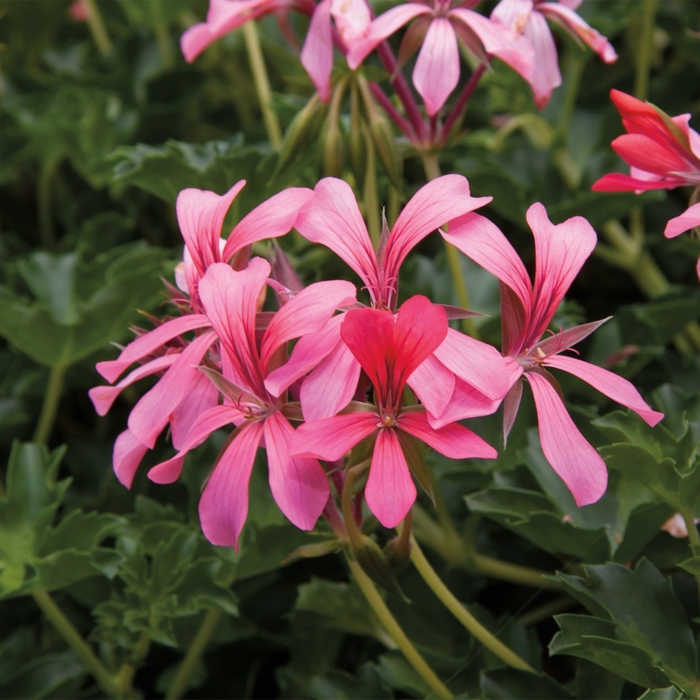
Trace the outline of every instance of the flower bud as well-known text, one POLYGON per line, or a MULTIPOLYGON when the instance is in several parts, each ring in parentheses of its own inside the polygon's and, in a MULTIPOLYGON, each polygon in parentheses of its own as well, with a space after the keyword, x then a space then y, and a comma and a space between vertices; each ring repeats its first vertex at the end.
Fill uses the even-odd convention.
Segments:
POLYGON ((327 176, 342 177, 345 156, 344 155, 345 148, 344 139, 340 126, 340 110, 347 80, 343 78, 334 88, 329 108, 328 116, 323 130, 322 141, 322 152, 324 171, 327 176))
POLYGON ((318 132, 327 108, 321 101, 317 92, 309 101, 295 116, 290 123, 285 133, 275 174, 280 174, 304 149, 312 140, 318 132))
POLYGON ((369 139, 369 133, 365 121, 360 114, 359 103, 359 96, 357 86, 353 84, 351 95, 350 130, 348 140, 350 160, 350 165, 359 190, 364 189, 364 182, 367 170, 367 161, 368 155, 367 150, 369 139))
POLYGON ((396 579, 394 571, 378 544, 368 537, 363 535, 360 543, 354 542, 352 546, 353 556, 366 574, 378 585, 387 591, 407 600, 396 579))

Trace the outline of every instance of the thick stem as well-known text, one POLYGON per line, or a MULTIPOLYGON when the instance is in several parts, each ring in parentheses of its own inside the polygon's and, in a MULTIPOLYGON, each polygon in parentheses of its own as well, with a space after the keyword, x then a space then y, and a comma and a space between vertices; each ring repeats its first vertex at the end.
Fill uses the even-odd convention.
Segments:
POLYGON ((259 102, 268 137, 274 150, 279 150, 282 142, 281 130, 277 116, 270 107, 271 95, 271 90, 256 28, 254 22, 250 21, 243 25, 244 37, 259 102))
MULTIPOLYGON (((470 301, 468 291, 463 277, 458 253, 457 249, 446 241, 445 242, 446 257, 457 296, 459 305, 466 309, 470 309, 470 301)), ((430 181, 440 177, 441 173, 438 156, 435 152, 430 154, 423 154, 422 159, 426 178, 430 181)), ((466 334, 478 339, 478 332, 471 318, 466 318, 461 321, 463 330, 466 334)))
POLYGON ((113 49, 112 43, 97 6, 96 0, 83 0, 87 8, 87 16, 88 26, 98 51, 103 55, 109 54, 113 49))
POLYGON ((469 632, 502 661, 515 668, 533 673, 537 673, 533 668, 493 635, 474 618, 449 590, 438 576, 427 560, 414 537, 412 541, 411 560, 422 577, 431 589, 440 600, 469 632))
POLYGON ((641 5, 642 21, 642 25, 639 43, 637 47, 636 56, 634 94, 638 99, 643 100, 647 98, 649 79, 649 72, 652 53, 652 45, 655 15, 659 4, 659 0, 645 0, 641 5))
POLYGON ((369 83, 369 87, 377 102, 384 110, 390 118, 402 132, 410 139, 414 137, 414 131, 412 125, 405 119, 401 116, 382 89, 377 83, 369 83))
POLYGON ((166 694, 166 700, 176 700, 182 697, 187 689, 187 684, 196 666, 200 660, 215 631, 222 614, 222 609, 212 608, 207 612, 197 633, 191 643, 166 694))
POLYGON ((52 182, 61 158, 53 157, 43 163, 40 170, 37 186, 37 209, 39 225, 39 231, 42 245, 47 248, 53 248, 56 243, 53 225, 53 220, 51 208, 52 200, 52 182))
POLYGON ((66 365, 57 365, 51 368, 42 406, 38 422, 33 438, 33 442, 42 443, 47 443, 52 430, 61 396, 64 378, 67 367, 66 365))
POLYGON ((133 691, 133 679, 141 663, 146 657, 150 648, 151 641, 146 632, 142 632, 134 648, 129 661, 123 664, 116 678, 116 682, 120 698, 130 698, 134 696, 133 691))
POLYGON ((486 69, 485 65, 481 64, 473 72, 463 90, 445 121, 442 128, 442 139, 443 143, 449 137, 452 130, 455 125, 459 125, 464 115, 466 106, 486 69))
POLYGON ((71 622, 57 605, 48 592, 44 591, 35 591, 31 595, 46 617, 50 621, 72 650, 95 679, 104 692, 111 697, 119 697, 119 689, 116 685, 115 679, 109 672, 82 637, 71 622))
POLYGON ((348 559, 348 563, 352 573, 368 603, 388 633, 411 665, 431 689, 435 697, 445 700, 451 700, 454 696, 440 680, 413 645, 389 610, 370 578, 364 572, 357 562, 348 559))
POLYGON ((556 138, 559 143, 563 145, 567 143, 570 123, 573 115, 579 91, 581 79, 586 60, 583 55, 570 53, 569 56, 570 59, 567 74, 567 88, 564 101, 556 128, 556 138))

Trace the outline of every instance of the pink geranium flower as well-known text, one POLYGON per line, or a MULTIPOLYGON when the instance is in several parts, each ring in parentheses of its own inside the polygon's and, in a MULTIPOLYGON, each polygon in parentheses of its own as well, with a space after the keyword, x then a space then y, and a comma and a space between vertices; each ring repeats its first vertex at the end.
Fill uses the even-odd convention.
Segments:
POLYGON ((385 527, 394 528, 406 515, 416 498, 416 491, 402 445, 406 435, 415 437, 450 458, 482 457, 491 458, 496 456, 495 450, 468 429, 454 422, 436 430, 429 425, 423 406, 405 406, 404 389, 408 379, 435 351, 446 338, 448 329, 446 312, 421 295, 407 300, 395 315, 384 309, 352 309, 345 314, 341 326, 342 339, 369 378, 374 388, 374 404, 355 404, 343 414, 303 424, 297 430, 291 441, 291 453, 333 461, 338 460, 359 442, 372 436, 374 443, 368 480, 365 489, 366 504, 385 527))
POLYGON ((609 64, 617 61, 617 54, 607 39, 592 28, 575 12, 583 0, 561 0, 557 2, 550 2, 543 0, 501 0, 491 14, 492 21, 524 35, 533 45, 535 53, 535 68, 530 82, 537 106, 541 109, 548 103, 554 89, 563 82, 559 70, 556 46, 547 22, 549 20, 563 27, 573 38, 586 44, 599 55, 604 62, 609 64))
POLYGON ((199 508, 203 532, 216 545, 236 546, 248 511, 248 484, 257 449, 263 443, 267 452, 271 492, 282 512, 300 529, 312 529, 328 498, 329 486, 324 471, 315 459, 290 456, 289 443, 294 431, 288 419, 301 419, 298 405, 289 404, 285 396, 275 397, 267 392, 264 382, 268 373, 286 359, 286 344, 290 340, 317 330, 326 323, 337 307, 355 303, 355 291, 352 283, 341 281, 322 282, 311 285, 297 294, 274 315, 261 334, 256 321, 257 302, 268 280, 271 265, 261 258, 253 258, 246 269, 237 272, 227 265, 217 262, 210 266, 200 282, 200 295, 205 312, 220 343, 221 371, 207 366, 200 373, 223 394, 224 403, 200 412, 176 456, 150 470, 149 477, 158 483, 169 483, 178 479, 186 452, 202 443, 215 430, 227 425, 237 426, 205 486, 199 508))
MULTIPOLYGON (((583 217, 574 217, 559 225, 550 223, 543 205, 536 203, 528 209, 527 220, 535 238, 536 268, 534 287, 520 258, 500 230, 485 218, 473 213, 450 223, 450 234, 443 234, 446 239, 501 280, 503 353, 516 361, 520 368, 520 376, 529 382, 536 404, 542 449, 547 459, 569 488, 579 506, 589 504, 603 496, 607 483, 607 471, 603 460, 577 429, 563 404, 560 387, 548 369, 559 369, 578 377, 612 399, 633 410, 653 427, 664 415, 651 409, 630 382, 609 371, 572 357, 560 355, 600 326, 604 321, 590 323, 568 329, 550 337, 542 338, 566 292, 596 244, 596 233, 583 217)), ((513 424, 522 394, 522 381, 517 381, 509 391, 504 403, 504 438, 513 424)))
POLYGON ((198 284, 208 267, 217 262, 247 263, 248 246, 254 242, 286 234, 293 226, 299 209, 313 196, 307 188, 290 188, 279 193, 255 208, 236 225, 227 239, 221 239, 221 229, 229 206, 246 183, 241 180, 222 196, 209 191, 186 189, 179 194, 176 205, 178 220, 185 243, 183 263, 175 273, 182 294, 172 287, 173 301, 183 315, 166 320, 149 332, 139 331, 139 336, 124 348, 117 359, 98 363, 96 369, 107 381, 114 383, 127 368, 137 362, 142 364, 115 385, 95 387, 88 392, 98 414, 105 415, 123 389, 146 376, 163 373, 158 382, 137 403, 129 416, 129 429, 115 448, 114 459, 115 473, 125 486, 130 486, 140 459, 148 448, 152 449, 160 433, 170 424, 174 446, 178 450, 199 413, 216 404, 218 393, 209 380, 195 368, 207 356, 216 364, 211 348, 216 339, 199 299, 198 284), (182 336, 193 331, 196 337, 190 341, 182 336), (243 259, 236 261, 236 256, 244 253, 243 259), (144 446, 143 450, 137 447, 136 442, 144 446))
MULTIPOLYGON (((592 186, 593 191, 606 192, 634 191, 639 194, 643 191, 657 189, 671 189, 685 185, 700 187, 700 134, 689 126, 690 113, 671 117, 657 107, 616 90, 611 90, 611 98, 620 113, 624 126, 628 133, 615 139, 610 146, 631 166, 630 176, 619 173, 606 174, 592 186)), ((679 216, 669 220, 665 230, 666 237, 673 237, 700 225, 700 204, 696 203, 679 216)), ((697 265, 697 272, 700 279, 700 259, 697 265)))
POLYGON ((406 33, 400 56, 405 60, 422 44, 413 73, 413 83, 425 103, 428 114, 432 116, 438 112, 458 83, 460 75, 458 36, 475 55, 485 60, 487 54, 498 57, 529 81, 533 79, 534 51, 528 40, 466 7, 474 2, 458 3, 451 0, 426 0, 420 3, 414 2, 403 3, 389 10, 374 20, 363 37, 353 43, 347 56, 349 66, 354 70, 377 45, 410 21, 416 19, 406 33))
MULTIPOLYGON (((470 195, 468 180, 460 175, 446 175, 432 181, 420 189, 405 206, 391 231, 384 231, 378 251, 374 249, 351 188, 341 180, 328 177, 317 184, 313 200, 300 213, 295 227, 307 239, 325 245, 339 255, 360 277, 369 293, 373 308, 395 311, 398 297, 398 276, 401 265, 414 246, 444 223, 488 203, 491 197, 475 198, 470 195)), ((433 418, 439 418, 451 401, 450 421, 493 412, 507 390, 507 370, 499 353, 490 346, 450 329, 444 341, 436 350, 407 380, 433 418)), ((348 404, 356 390, 360 373, 360 364, 343 341, 340 333, 341 317, 335 317, 319 332, 302 338, 296 345, 288 363, 268 376, 265 387, 277 396, 294 382, 308 374, 301 387, 301 400, 305 418, 311 420, 332 416, 348 404)))

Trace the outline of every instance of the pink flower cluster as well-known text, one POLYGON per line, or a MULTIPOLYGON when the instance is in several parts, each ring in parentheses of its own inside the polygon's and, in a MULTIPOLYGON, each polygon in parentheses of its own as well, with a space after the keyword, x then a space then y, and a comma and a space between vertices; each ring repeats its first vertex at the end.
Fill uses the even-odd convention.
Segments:
POLYGON ((654 425, 663 416, 651 410, 631 384, 613 373, 561 354, 598 327, 599 321, 543 338, 559 303, 595 244, 595 232, 580 216, 552 226, 542 205, 533 205, 527 215, 536 243, 537 269, 533 287, 520 259, 499 229, 475 211, 491 199, 471 197, 467 179, 448 174, 423 186, 406 205, 391 231, 385 229, 375 251, 349 185, 328 177, 311 190, 294 187, 277 194, 244 217, 225 240, 220 235, 225 216, 243 181, 222 196, 192 188, 179 193, 176 213, 185 242, 184 259, 169 290, 176 316, 155 320, 155 329, 139 334, 114 360, 98 364, 97 370, 111 384, 90 390, 97 413, 104 416, 124 388, 149 375, 158 379, 134 407, 114 449, 114 469, 120 481, 129 487, 144 456, 168 427, 177 455, 151 468, 148 475, 156 483, 174 482, 180 475, 187 453, 221 427, 231 431, 203 491, 199 509, 203 530, 213 544, 236 546, 248 512, 248 484, 258 448, 266 449, 271 493, 285 516, 300 529, 311 529, 332 497, 329 482, 334 463, 360 443, 370 469, 363 495, 368 507, 385 527, 394 527, 407 515, 416 497, 411 456, 417 440, 451 458, 494 458, 497 451, 458 420, 493 413, 504 402, 504 435, 512 426, 526 379, 535 397, 543 451, 581 505, 598 500, 606 488, 606 466, 569 418, 551 369, 572 373, 654 425), (502 281, 503 352, 450 328, 448 321, 465 313, 417 295, 398 305, 400 267, 417 242, 449 223, 444 237, 502 281), (322 281, 294 291, 285 286, 266 259, 250 256, 252 243, 285 235, 293 228, 309 240, 329 247, 356 272, 368 292, 368 304, 359 303, 355 286, 344 280, 322 281), (117 381, 133 364, 137 367, 117 381))

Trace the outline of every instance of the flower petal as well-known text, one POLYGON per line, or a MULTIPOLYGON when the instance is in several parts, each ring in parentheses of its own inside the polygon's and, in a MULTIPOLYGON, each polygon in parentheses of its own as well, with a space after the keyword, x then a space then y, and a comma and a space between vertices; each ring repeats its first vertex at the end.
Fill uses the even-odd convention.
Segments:
POLYGON ((265 420, 265 444, 268 460, 270 486, 274 499, 284 514, 294 525, 303 530, 312 530, 326 503, 330 492, 328 478, 317 459, 289 455, 289 445, 295 431, 285 417, 280 412, 275 412, 265 420))
MULTIPOLYGON (((439 429, 449 424, 462 419, 489 415, 495 412, 501 403, 500 399, 496 400, 490 399, 469 384, 457 378, 452 396, 444 411, 438 417, 428 411, 427 420, 434 429, 439 429)), ((513 363, 513 367, 519 367, 518 363, 513 363)))
POLYGON ((601 498, 607 486, 607 471, 604 461, 578 430, 554 388, 546 378, 534 372, 526 373, 533 392, 538 417, 540 440, 543 452, 547 460, 568 487, 579 507, 593 503, 601 498))
POLYGON ((118 436, 115 442, 113 452, 113 468, 116 476, 120 483, 127 488, 131 488, 135 474, 143 458, 148 450, 148 448, 135 438, 131 432, 127 429, 118 436))
POLYGON ((170 421, 172 436, 172 443, 175 449, 182 450, 191 429, 196 422, 199 416, 217 405, 219 398, 219 391, 206 374, 200 372, 188 389, 187 399, 181 402, 174 411, 170 421))
POLYGON ((664 414, 651 409, 631 382, 610 371, 584 361, 566 356, 557 355, 547 358, 547 366, 560 369, 580 378, 611 399, 633 410, 648 424, 653 427, 663 418, 664 414))
POLYGON ((340 459, 351 449, 363 439, 369 436, 376 430, 379 419, 378 414, 371 412, 357 412, 337 415, 332 417, 305 423, 299 426, 290 442, 290 455, 314 457, 330 461, 335 461, 340 459))
POLYGON ((490 15, 491 20, 518 33, 522 33, 533 10, 533 0, 500 0, 490 15))
POLYGON ((411 388, 429 413, 439 417, 444 411, 454 393, 455 375, 443 365, 433 354, 417 367, 408 379, 407 383, 411 388))
POLYGON ((238 539, 246 519, 248 510, 248 487, 256 453, 263 435, 263 422, 255 421, 244 426, 228 447, 214 469, 204 489, 199 505, 199 513, 202 529, 207 539, 213 544, 238 548, 238 539))
POLYGON ((313 13, 300 58, 302 64, 315 86, 323 102, 327 102, 330 97, 330 79, 333 62, 333 48, 331 26, 331 0, 323 0, 316 7, 313 13))
POLYGON ((538 109, 542 109, 547 105, 554 89, 561 85, 562 79, 558 63, 557 49, 551 32, 543 15, 536 11, 531 14, 523 34, 530 42, 534 49, 536 67, 532 78, 531 85, 538 109))
POLYGON ((623 134, 612 141, 611 146, 624 160, 632 166, 647 172, 662 176, 675 172, 682 172, 692 169, 688 162, 676 149, 672 149, 645 134, 623 134))
POLYGON ((700 203, 696 203, 690 207, 682 214, 669 220, 665 229, 664 234, 668 239, 679 235, 697 226, 700 226, 700 203))
POLYGON ((380 429, 377 437, 368 479, 365 489, 365 497, 368 507, 384 527, 393 528, 405 517, 415 501, 417 493, 404 455, 397 437, 393 429, 380 429))
POLYGON ((637 179, 621 173, 613 173, 605 175, 594 183, 591 187, 592 191, 601 192, 621 192, 634 191, 638 192, 659 189, 669 189, 684 185, 684 180, 680 178, 673 178, 669 177, 660 179, 657 175, 655 179, 637 179))

